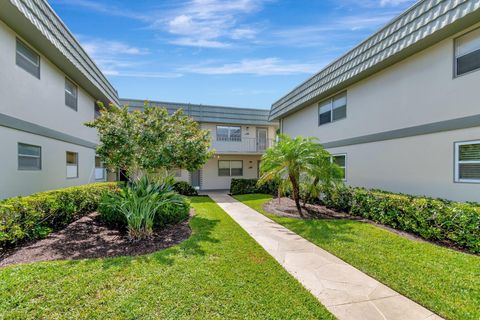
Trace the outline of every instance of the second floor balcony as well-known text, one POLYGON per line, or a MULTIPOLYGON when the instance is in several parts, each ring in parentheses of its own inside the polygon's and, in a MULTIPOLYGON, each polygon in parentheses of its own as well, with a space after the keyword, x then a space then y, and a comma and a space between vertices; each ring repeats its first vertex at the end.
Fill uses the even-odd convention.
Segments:
POLYGON ((263 154, 269 147, 273 146, 274 140, 272 139, 265 139, 238 137, 238 139, 232 139, 230 136, 230 139, 214 139, 212 142, 212 148, 215 149, 217 154, 239 154, 243 153, 252 154, 263 154))

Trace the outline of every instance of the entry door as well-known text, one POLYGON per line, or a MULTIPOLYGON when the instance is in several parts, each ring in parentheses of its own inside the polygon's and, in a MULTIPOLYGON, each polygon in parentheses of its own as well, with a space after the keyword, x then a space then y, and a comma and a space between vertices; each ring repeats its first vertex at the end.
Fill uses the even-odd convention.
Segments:
POLYGON ((257 128, 257 151, 261 152, 266 150, 267 149, 268 133, 267 128, 257 128))
POLYGON ((200 189, 200 170, 197 170, 190 173, 191 175, 191 183, 192 187, 197 188, 195 189, 200 189))

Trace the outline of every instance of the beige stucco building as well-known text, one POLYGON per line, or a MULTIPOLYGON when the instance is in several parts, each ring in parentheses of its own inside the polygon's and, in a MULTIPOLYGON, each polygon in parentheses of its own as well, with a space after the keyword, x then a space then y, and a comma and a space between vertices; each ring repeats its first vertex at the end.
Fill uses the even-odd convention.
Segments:
MULTIPOLYGON (((185 170, 177 170, 177 179, 187 181, 200 190, 222 190, 229 189, 232 178, 258 178, 260 159, 266 149, 272 146, 278 127, 278 122, 268 120, 269 110, 200 105, 167 102, 149 101, 150 105, 167 108, 170 113, 180 109, 200 123, 201 128, 211 132, 211 147, 215 152, 214 156, 199 170, 195 172, 189 172, 185 170)), ((143 109, 144 100, 126 99, 121 99, 121 103, 129 106, 130 110, 143 109)))
POLYGON ((441 1, 425 0, 417 3, 411 8, 382 29, 273 104, 270 116, 270 120, 279 120, 281 131, 292 136, 314 136, 334 155, 340 157, 339 161, 345 168, 345 180, 349 185, 420 195, 425 195, 463 201, 480 201, 480 1, 441 1))

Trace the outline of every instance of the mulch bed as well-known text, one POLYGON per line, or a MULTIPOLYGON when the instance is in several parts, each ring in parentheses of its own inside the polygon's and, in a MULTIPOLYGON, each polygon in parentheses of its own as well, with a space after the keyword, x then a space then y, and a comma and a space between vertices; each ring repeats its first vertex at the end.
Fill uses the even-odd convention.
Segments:
POLYGON ((98 213, 92 213, 72 223, 63 230, 50 234, 47 238, 24 246, 16 250, 7 256, 0 260, 0 267, 14 264, 52 260, 73 260, 95 258, 101 258, 121 256, 134 256, 141 255, 153 252, 173 246, 187 239, 191 234, 191 230, 189 226, 188 220, 175 225, 172 225, 160 230, 156 230, 153 236, 149 239, 138 241, 132 241, 128 239, 125 231, 121 231, 108 227, 97 219, 98 213))

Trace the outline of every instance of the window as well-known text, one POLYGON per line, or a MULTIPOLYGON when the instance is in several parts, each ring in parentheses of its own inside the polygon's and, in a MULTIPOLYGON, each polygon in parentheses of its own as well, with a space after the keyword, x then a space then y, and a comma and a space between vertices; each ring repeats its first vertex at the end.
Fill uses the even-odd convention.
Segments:
POLYGON ((69 107, 76 111, 77 109, 77 95, 78 91, 77 87, 73 82, 66 78, 65 79, 65 104, 69 107))
POLYGON ((346 155, 344 154, 342 155, 333 155, 331 159, 332 159, 332 162, 336 164, 341 170, 341 178, 344 180, 346 180, 346 155))
POLYGON ((16 64, 23 69, 39 79, 40 79, 40 56, 36 52, 31 49, 24 43, 21 40, 17 39, 16 44, 16 64))
POLYGON ((480 28, 463 35, 455 40, 455 75, 458 76, 475 70, 480 69, 480 28))
POLYGON ((479 141, 475 141, 456 143, 455 146, 455 182, 473 182, 480 183, 480 139, 479 141))
POLYGON ((78 153, 72 152, 68 152, 67 150, 66 155, 66 165, 67 169, 66 176, 68 178, 77 178, 78 176, 78 153))
POLYGON ((98 180, 105 180, 105 169, 102 162, 101 161, 100 157, 96 156, 95 157, 95 179, 98 180))
POLYGON ((237 126, 217 126, 216 132, 217 140, 218 141, 234 141, 238 142, 241 141, 241 127, 237 126))
POLYGON ((96 119, 100 117, 101 116, 100 107, 98 106, 98 102, 95 102, 94 105, 94 119, 96 119))
POLYGON ((347 97, 346 93, 342 93, 319 104, 319 117, 318 124, 319 126, 328 123, 342 119, 346 118, 347 108, 347 97))
POLYGON ((221 176, 242 176, 243 174, 243 161, 241 160, 219 160, 218 165, 218 175, 221 176))
POLYGON ((31 170, 29 171, 41 170, 41 147, 22 143, 18 143, 18 169, 21 170, 31 170))

